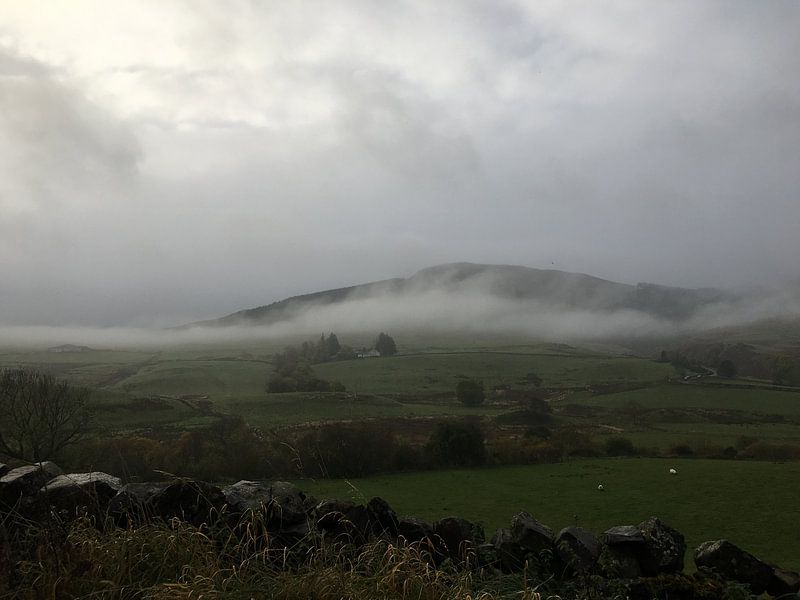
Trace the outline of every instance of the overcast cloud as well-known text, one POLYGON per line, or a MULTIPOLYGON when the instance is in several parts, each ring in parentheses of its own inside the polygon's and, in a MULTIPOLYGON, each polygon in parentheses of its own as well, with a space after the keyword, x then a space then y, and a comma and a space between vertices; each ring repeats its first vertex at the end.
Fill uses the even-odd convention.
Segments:
POLYGON ((558 2, 376 2, 50 1, 0 2, 0 325, 164 325, 211 317, 305 292, 398 276, 441 262, 507 263, 583 272, 622 282, 650 281, 681 286, 777 285, 800 277, 800 3, 786 1, 558 2))

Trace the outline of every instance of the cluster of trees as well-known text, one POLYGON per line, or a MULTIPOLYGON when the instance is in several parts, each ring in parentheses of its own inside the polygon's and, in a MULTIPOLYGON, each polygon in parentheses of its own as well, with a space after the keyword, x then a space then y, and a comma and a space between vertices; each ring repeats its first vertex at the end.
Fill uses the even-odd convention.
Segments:
POLYGON ((323 334, 316 343, 305 342, 299 347, 288 347, 274 355, 273 360, 274 370, 267 382, 267 393, 296 392, 345 392, 345 387, 341 382, 325 380, 316 376, 313 371, 312 364, 356 357, 351 348, 340 345, 336 334, 330 333, 327 337, 323 334))
MULTIPOLYGON (((347 390, 340 381, 329 381, 318 377, 313 373, 312 365, 326 362, 355 359, 358 355, 351 346, 340 344, 337 335, 331 332, 327 336, 323 334, 315 343, 306 341, 298 347, 288 347, 274 355, 273 360, 274 370, 267 382, 267 393, 300 392, 343 392, 347 390)), ((397 353, 397 349, 394 339, 382 331, 376 338, 374 348, 383 356, 390 356, 397 353)))
POLYGON ((311 364, 327 362, 335 360, 349 360, 356 357, 356 353, 351 347, 341 345, 335 333, 331 333, 326 337, 323 333, 316 343, 306 341, 297 349, 287 348, 283 354, 293 351, 311 364))

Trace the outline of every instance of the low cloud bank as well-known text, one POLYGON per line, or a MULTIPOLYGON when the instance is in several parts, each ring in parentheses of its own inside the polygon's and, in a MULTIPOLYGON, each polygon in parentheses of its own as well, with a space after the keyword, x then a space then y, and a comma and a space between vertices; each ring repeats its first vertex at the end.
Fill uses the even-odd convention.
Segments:
POLYGON ((587 341, 654 338, 696 333, 717 328, 744 325, 766 319, 800 316, 800 305, 797 294, 788 292, 706 306, 686 320, 678 321, 655 317, 636 310, 612 310, 578 309, 535 301, 510 299, 477 290, 442 291, 438 290, 395 295, 383 294, 354 298, 331 304, 310 305, 298 310, 282 321, 269 324, 243 323, 226 327, 200 326, 181 329, 136 328, 130 327, 95 328, 0 326, 0 346, 38 348, 67 344, 83 345, 100 348, 149 348, 199 344, 216 344, 241 341, 276 340, 325 332, 425 331, 433 333, 512 334, 559 341, 587 341))

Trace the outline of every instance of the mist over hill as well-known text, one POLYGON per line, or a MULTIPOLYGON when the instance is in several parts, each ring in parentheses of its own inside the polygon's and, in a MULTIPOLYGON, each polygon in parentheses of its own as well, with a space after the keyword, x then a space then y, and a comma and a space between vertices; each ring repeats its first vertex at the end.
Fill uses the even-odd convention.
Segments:
POLYGON ((740 342, 785 348, 797 348, 800 337, 800 286, 787 286, 780 290, 731 291, 711 288, 687 289, 644 283, 633 285, 615 282, 583 274, 518 266, 453 263, 426 268, 407 278, 395 278, 290 297, 267 305, 241 310, 223 317, 171 327, 142 327, 0 326, 0 343, 9 346, 48 347, 66 343, 96 347, 156 347, 189 344, 212 344, 251 340, 282 340, 326 332, 375 334, 387 330, 394 334, 451 335, 476 338, 484 335, 557 341, 610 342, 646 355, 666 344, 740 342))
POLYGON ((740 293, 712 288, 686 289, 647 283, 632 285, 610 281, 584 274, 519 266, 452 263, 426 268, 407 278, 390 279, 292 297, 271 304, 239 311, 217 319, 194 323, 184 327, 219 328, 269 328, 272 332, 383 329, 390 327, 418 330, 517 333, 557 338, 582 339, 664 336, 740 324, 797 312, 796 296, 779 298, 774 294, 740 293))

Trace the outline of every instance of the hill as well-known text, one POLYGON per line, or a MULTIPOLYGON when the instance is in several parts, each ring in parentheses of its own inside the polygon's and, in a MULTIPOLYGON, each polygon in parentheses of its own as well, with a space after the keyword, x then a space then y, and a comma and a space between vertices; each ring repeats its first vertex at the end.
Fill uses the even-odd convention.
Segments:
POLYGON ((272 324, 288 320, 306 310, 357 300, 379 297, 398 299, 408 296, 436 292, 456 294, 481 293, 503 300, 529 301, 559 309, 574 309, 598 311, 636 310, 651 316, 671 320, 681 320, 689 318, 702 308, 715 303, 738 299, 733 293, 711 288, 691 289, 664 286, 648 283, 633 285, 610 281, 584 274, 506 265, 490 265, 467 263, 454 263, 435 266, 421 270, 408 278, 397 278, 291 297, 268 305, 241 310, 217 319, 193 323, 188 326, 221 327, 246 324, 272 324))

